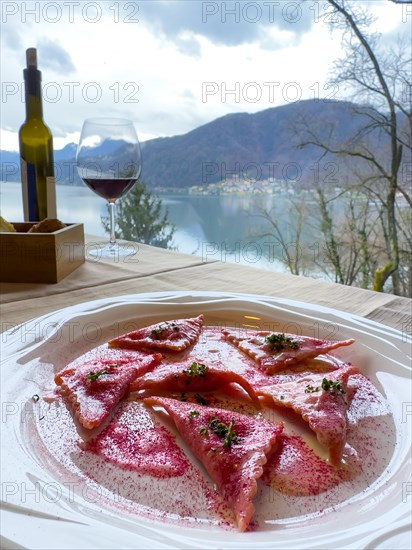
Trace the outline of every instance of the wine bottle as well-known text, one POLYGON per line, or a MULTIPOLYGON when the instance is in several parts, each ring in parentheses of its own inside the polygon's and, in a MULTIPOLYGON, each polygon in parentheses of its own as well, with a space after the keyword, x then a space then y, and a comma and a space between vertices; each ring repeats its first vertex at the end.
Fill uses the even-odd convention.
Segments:
POLYGON ((25 87, 26 119, 19 131, 19 138, 24 214, 24 221, 40 221, 47 217, 57 218, 56 209, 56 198, 53 155, 53 141, 51 132, 44 122, 43 117, 41 86, 41 73, 37 67, 37 52, 35 48, 29 48, 26 52, 27 67, 23 71, 25 87))

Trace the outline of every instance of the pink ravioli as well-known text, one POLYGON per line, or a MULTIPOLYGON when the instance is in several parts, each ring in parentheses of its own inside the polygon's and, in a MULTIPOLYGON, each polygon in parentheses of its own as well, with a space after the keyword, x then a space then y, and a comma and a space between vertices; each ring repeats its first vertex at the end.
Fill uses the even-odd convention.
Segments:
POLYGON ((251 385, 239 374, 228 369, 222 364, 216 360, 209 364, 205 364, 200 360, 186 360, 186 361, 163 364, 159 365, 156 369, 137 379, 131 386, 131 391, 138 390, 147 390, 152 393, 163 392, 203 392, 214 391, 230 384, 237 384, 242 387, 256 405, 260 406, 259 401, 251 385))
POLYGON ((173 399, 157 397, 150 397, 143 401, 150 405, 163 407, 172 418, 180 434, 190 449, 205 468, 212 480, 216 483, 218 490, 224 501, 234 513, 239 530, 245 531, 254 513, 253 499, 257 491, 257 481, 263 473, 263 466, 267 461, 267 457, 283 429, 283 425, 274 423, 260 417, 252 417, 226 410, 181 402, 173 399))
POLYGON ((258 394, 272 399, 278 405, 292 408, 301 415, 315 433, 319 442, 329 450, 330 462, 336 465, 340 464, 344 447, 346 442, 348 398, 347 383, 350 376, 359 373, 359 369, 351 365, 327 374, 312 374, 291 382, 270 386, 262 387, 257 390, 258 394))
POLYGON ((109 346, 119 348, 138 349, 182 351, 186 349, 198 340, 203 324, 203 314, 195 318, 181 319, 165 321, 125 334, 109 341, 109 346))
POLYGON ((354 338, 342 341, 332 341, 322 340, 305 336, 298 336, 293 334, 265 331, 248 331, 247 336, 241 336, 239 332, 233 329, 224 329, 222 332, 224 338, 245 353, 254 359, 262 368, 271 373, 275 373, 305 360, 314 358, 321 354, 325 354, 340 347, 350 345, 354 342, 354 338))
POLYGON ((71 404, 75 415, 81 424, 88 429, 96 428, 107 418, 115 407, 129 390, 130 384, 138 377, 154 366, 162 357, 158 354, 134 354, 134 358, 119 359, 115 361, 108 359, 96 359, 87 361, 83 363, 76 362, 74 366, 70 365, 55 375, 55 383, 62 388, 62 392, 71 404))
POLYGON ((92 452, 101 456, 124 469, 151 475, 158 478, 174 477, 183 475, 189 465, 186 457, 176 442, 175 438, 163 427, 156 423, 143 403, 137 401, 124 403, 106 428, 94 439, 83 445, 84 450, 92 452))

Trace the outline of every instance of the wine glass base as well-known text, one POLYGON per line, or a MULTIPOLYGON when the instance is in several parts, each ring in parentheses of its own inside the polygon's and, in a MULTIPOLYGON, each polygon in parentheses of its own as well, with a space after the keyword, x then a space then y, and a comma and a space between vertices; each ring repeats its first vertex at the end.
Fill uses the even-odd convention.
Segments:
POLYGON ((96 245, 96 247, 88 250, 88 255, 94 258, 110 258, 116 260, 127 257, 135 255, 137 251, 137 245, 134 246, 132 242, 127 245, 120 245, 116 242, 117 243, 110 243, 110 242, 105 245, 96 245))

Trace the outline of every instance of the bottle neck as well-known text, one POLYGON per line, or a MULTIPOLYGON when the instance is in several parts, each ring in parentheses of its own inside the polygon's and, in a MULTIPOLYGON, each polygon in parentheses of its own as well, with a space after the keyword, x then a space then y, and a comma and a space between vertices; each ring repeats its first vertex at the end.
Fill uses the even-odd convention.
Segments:
POLYGON ((26 119, 32 118, 39 119, 43 119, 43 113, 41 97, 29 95, 26 94, 26 119))
POLYGON ((33 118, 42 119, 43 115, 41 89, 41 72, 34 68, 24 69, 25 92, 26 114, 26 119, 33 118))

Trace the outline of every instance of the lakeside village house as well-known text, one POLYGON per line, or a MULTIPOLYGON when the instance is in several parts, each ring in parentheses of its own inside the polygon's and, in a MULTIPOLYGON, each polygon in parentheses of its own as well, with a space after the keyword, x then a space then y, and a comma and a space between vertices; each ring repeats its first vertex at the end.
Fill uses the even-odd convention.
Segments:
POLYGON ((265 194, 287 193, 292 195, 296 194, 296 189, 294 189, 293 182, 286 180, 282 180, 271 178, 264 180, 257 180, 242 178, 238 175, 215 183, 193 186, 188 189, 189 195, 230 195, 265 194))

